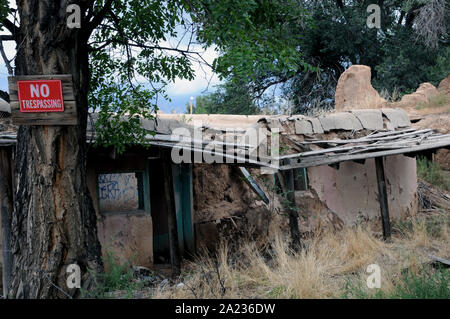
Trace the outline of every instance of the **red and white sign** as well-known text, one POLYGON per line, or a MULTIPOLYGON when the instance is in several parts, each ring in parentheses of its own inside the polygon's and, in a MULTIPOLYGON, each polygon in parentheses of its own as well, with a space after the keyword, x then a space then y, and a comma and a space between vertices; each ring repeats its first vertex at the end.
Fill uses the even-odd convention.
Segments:
POLYGON ((20 112, 64 112, 64 105, 61 80, 31 80, 29 81, 17 81, 17 86, 20 109, 20 112))

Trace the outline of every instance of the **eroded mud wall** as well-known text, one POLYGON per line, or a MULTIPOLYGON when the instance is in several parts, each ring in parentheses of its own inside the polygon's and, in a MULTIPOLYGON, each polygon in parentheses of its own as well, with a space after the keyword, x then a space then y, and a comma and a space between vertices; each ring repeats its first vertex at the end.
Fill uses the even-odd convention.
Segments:
MULTIPOLYGON (((368 159, 364 165, 353 162, 345 162, 340 164, 339 170, 326 166, 313 167, 308 169, 308 175, 310 188, 318 197, 323 205, 339 218, 345 224, 353 224, 362 219, 380 218, 380 208, 378 198, 378 192, 374 159, 368 159)), ((414 158, 399 155, 387 157, 385 161, 385 168, 390 212, 391 218, 399 218, 405 215, 415 213, 417 209, 417 187, 416 162, 414 158)))
MULTIPOLYGON (((266 239, 271 238, 283 228, 287 226, 287 219, 276 211, 275 206, 279 210, 279 203, 277 199, 277 205, 266 205, 250 188, 236 166, 220 164, 193 164, 194 219, 197 251, 205 247, 213 249, 220 240, 224 240, 230 243, 236 243, 243 242, 243 238, 255 240, 263 245, 266 239)), ((253 177, 259 177, 259 168, 251 171, 253 177)), ((265 189, 264 185, 261 181, 260 186, 265 189)))
POLYGON ((87 180, 89 189, 94 202, 94 206, 97 213, 97 218, 98 236, 101 244, 103 257, 107 258, 108 251, 112 253, 121 264, 131 260, 134 265, 149 267, 153 266, 153 233, 152 218, 150 214, 143 212, 99 212, 98 198, 97 175, 93 169, 88 169, 88 176, 87 180))

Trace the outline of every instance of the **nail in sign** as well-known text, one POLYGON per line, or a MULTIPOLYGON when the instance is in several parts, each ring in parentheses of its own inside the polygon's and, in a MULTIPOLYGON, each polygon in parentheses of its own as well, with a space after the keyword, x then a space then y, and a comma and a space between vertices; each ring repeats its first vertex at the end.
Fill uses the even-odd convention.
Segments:
POLYGON ((34 80, 32 81, 17 81, 17 86, 20 109, 20 112, 28 113, 31 112, 64 112, 64 106, 61 80, 34 80))

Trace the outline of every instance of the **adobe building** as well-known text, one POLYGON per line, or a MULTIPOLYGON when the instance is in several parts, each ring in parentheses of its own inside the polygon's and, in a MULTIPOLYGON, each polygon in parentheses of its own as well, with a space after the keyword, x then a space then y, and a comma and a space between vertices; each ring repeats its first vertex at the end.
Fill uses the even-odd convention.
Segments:
MULTIPOLYGON (((413 129, 406 113, 400 109, 366 109, 326 114, 318 117, 294 116, 186 115, 158 115, 158 120, 142 120, 142 126, 157 135, 148 135, 148 146, 129 146, 123 154, 118 154, 112 149, 91 147, 88 156, 88 185, 98 217, 98 233, 104 254, 111 251, 122 262, 132 259, 134 264, 151 268, 156 263, 168 263, 170 255, 168 214, 174 209, 180 254, 187 257, 194 254, 204 246, 211 247, 224 236, 232 240, 238 232, 270 237, 281 227, 287 229, 287 218, 282 216, 284 195, 293 192, 300 222, 300 231, 310 231, 322 227, 340 228, 345 224, 352 225, 361 220, 399 218, 417 211, 416 155, 450 147, 450 136, 437 133, 430 129, 413 129), (263 132, 264 140, 253 143, 249 137, 249 131, 263 132), (184 154, 189 153, 190 163, 174 161, 173 154, 184 154), (249 148, 259 152, 255 158, 248 154, 249 148), (279 154, 272 152, 276 136, 279 154), (209 161, 215 159, 224 159, 220 164, 209 161), (195 162, 196 154, 202 158, 202 162, 195 162), (200 130, 201 136, 195 136, 195 130, 200 130), (173 192, 165 192, 169 184, 173 192)), ((0 149, 13 153, 16 140, 16 127, 3 117, 0 124, 0 149)), ((89 143, 95 142, 95 132, 90 126, 86 135, 89 143)), ((10 175, 2 171, 2 178, 10 175)), ((2 216, 12 213, 2 211, 2 216)), ((3 246, 3 254, 9 250, 3 246)))

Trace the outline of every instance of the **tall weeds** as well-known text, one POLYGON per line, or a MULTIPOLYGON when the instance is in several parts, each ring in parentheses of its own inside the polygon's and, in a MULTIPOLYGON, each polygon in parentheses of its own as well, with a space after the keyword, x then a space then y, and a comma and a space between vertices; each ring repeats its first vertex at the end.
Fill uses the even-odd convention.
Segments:
MULTIPOLYGON (((443 253, 449 245, 448 238, 440 236, 439 241, 427 230, 427 223, 418 219, 413 219, 409 227, 397 232, 398 236, 391 245, 383 242, 380 235, 373 232, 370 227, 350 227, 335 233, 330 232, 304 241, 306 248, 299 253, 295 253, 289 249, 287 237, 280 233, 265 251, 257 250, 255 243, 245 242, 237 250, 231 251, 227 244, 223 243, 215 255, 206 254, 186 267, 185 275, 182 279, 185 286, 157 288, 154 294, 154 298, 369 298, 373 297, 394 298, 402 296, 402 291, 414 290, 411 284, 418 286, 423 283, 422 276, 434 276, 433 271, 423 272, 418 271, 428 260, 428 248, 433 247, 443 253), (366 270, 369 264, 377 264, 381 267, 382 289, 369 289, 366 285, 368 274, 366 270), (405 269, 417 277, 406 277, 402 275, 405 269)), ((442 279, 449 278, 445 272, 436 283, 441 292, 443 288, 442 279)), ((446 224, 442 233, 448 234, 446 224)), ((429 292, 430 295, 442 293, 429 292)))

